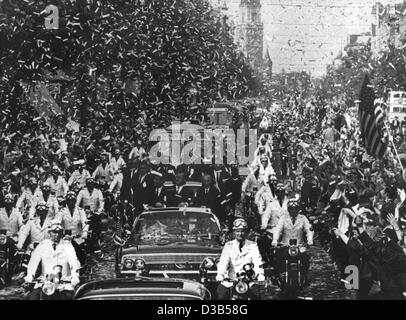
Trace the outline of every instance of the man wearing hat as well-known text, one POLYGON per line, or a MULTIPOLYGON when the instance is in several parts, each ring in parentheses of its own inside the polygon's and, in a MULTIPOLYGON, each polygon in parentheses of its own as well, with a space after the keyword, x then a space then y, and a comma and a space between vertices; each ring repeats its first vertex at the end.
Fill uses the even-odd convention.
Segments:
POLYGON ((261 217, 261 230, 268 230, 270 233, 274 234, 276 227, 278 224, 280 219, 288 214, 287 208, 288 198, 286 195, 285 186, 279 182, 275 188, 274 196, 269 203, 267 203, 266 207, 262 216, 261 217))
MULTIPOLYGON (((87 217, 90 221, 93 237, 94 240, 99 239, 101 231, 102 214, 104 211, 104 198, 102 192, 98 189, 95 188, 95 183, 93 178, 89 177, 86 181, 86 187, 80 191, 77 198, 76 205, 78 207, 84 208, 87 217)), ((93 244, 95 251, 98 251, 99 247, 95 240, 93 244)))
POLYGON ((101 162, 96 168, 92 175, 92 176, 96 183, 100 185, 104 185, 108 184, 109 185, 112 181, 114 176, 114 172, 119 170, 113 170, 113 169, 112 165, 108 163, 108 154, 104 151, 101 155, 101 162))
POLYGON ((270 212, 271 207, 271 203, 274 201, 276 196, 274 192, 274 181, 278 182, 275 175, 270 175, 266 184, 259 189, 255 196, 255 202, 258 208, 258 212, 261 217, 261 229, 266 229, 266 227, 270 218, 271 210, 270 212))
MULTIPOLYGON (((77 258, 74 248, 70 242, 62 240, 64 230, 60 221, 58 220, 52 220, 48 229, 49 239, 43 240, 36 248, 33 252, 27 268, 27 275, 25 278, 26 283, 30 283, 34 280, 35 274, 40 263, 42 270, 41 275, 42 279, 55 273, 54 266, 62 266, 62 276, 61 280, 70 281, 70 283, 60 285, 60 298, 63 300, 69 300, 73 298, 74 288, 80 283, 79 276, 80 263, 77 258)), ((37 282, 30 296, 30 300, 39 300, 41 295, 42 284, 37 282)))
MULTIPOLYGON (((217 268, 217 273, 216 280, 221 282, 217 289, 217 300, 229 300, 231 296, 233 283, 224 279, 235 279, 237 274, 243 270, 244 265, 251 263, 253 264, 253 268, 258 281, 265 281, 264 271, 262 267, 263 263, 257 244, 254 242, 246 239, 248 228, 247 222, 243 219, 238 218, 233 223, 233 228, 235 239, 226 243, 223 249, 217 268)), ((257 286, 253 285, 250 289, 253 296, 258 296, 257 286)))
POLYGON ((117 171, 118 170, 124 165, 126 165, 125 161, 121 155, 121 153, 120 149, 116 148, 113 154, 113 155, 110 160, 110 166, 113 171, 117 171))
POLYGON ((36 199, 40 199, 40 195, 41 191, 38 187, 38 183, 36 178, 32 177, 29 179, 28 186, 24 190, 22 194, 17 201, 16 206, 23 214, 25 206, 32 207, 33 203, 37 203, 36 199))
POLYGON ((33 199, 33 204, 30 209, 30 212, 29 217, 32 218, 34 217, 36 205, 40 202, 45 202, 47 205, 49 209, 49 214, 51 218, 54 218, 57 213, 59 209, 59 204, 57 198, 52 194, 51 193, 51 186, 48 182, 44 182, 42 186, 41 187, 41 192, 40 192, 38 197, 33 199))
POLYGON ((75 184, 77 183, 81 186, 79 187, 84 187, 86 184, 86 180, 91 177, 91 176, 88 170, 84 167, 85 162, 82 158, 82 160, 77 160, 73 162, 73 165, 75 169, 68 181, 68 186, 70 187, 75 184))
POLYGON ((51 170, 51 174, 46 181, 51 187, 51 191, 55 196, 56 197, 64 197, 68 191, 68 185, 65 179, 61 174, 61 172, 58 166, 54 165, 51 170))
MULTIPOLYGON (((281 217, 274 231, 274 237, 272 242, 272 246, 276 247, 280 241, 281 245, 287 246, 290 244, 290 240, 295 239, 297 240, 297 245, 302 247, 305 243, 309 246, 313 246, 313 229, 309 221, 306 216, 300 213, 300 206, 299 201, 293 198, 289 200, 287 206, 288 214, 281 217)), ((307 276, 307 270, 308 272, 310 258, 305 251, 300 253, 303 265, 305 277, 307 276)), ((282 270, 282 261, 283 257, 276 257, 277 262, 276 267, 278 273, 282 270)))
POLYGON ((20 230, 23 225, 23 218, 20 211, 13 205, 15 200, 13 194, 7 194, 4 198, 4 208, 0 208, 0 230, 7 230, 7 235, 10 236, 16 234, 18 234, 20 230))
POLYGON ((47 231, 52 219, 49 215, 49 209, 46 204, 46 203, 42 201, 37 204, 36 208, 35 217, 29 220, 21 229, 19 240, 17 246, 18 249, 22 249, 24 244, 28 237, 30 238, 30 243, 28 247, 29 251, 33 249, 35 243, 38 243, 45 239, 46 239, 50 236, 47 231))
POLYGON ((80 262, 83 264, 85 263, 86 255, 84 248, 88 235, 89 226, 85 211, 81 208, 76 205, 76 200, 77 196, 73 191, 69 191, 66 196, 66 205, 62 207, 58 214, 57 213, 56 219, 60 221, 65 230, 69 230, 73 238, 72 244, 74 247, 80 262))

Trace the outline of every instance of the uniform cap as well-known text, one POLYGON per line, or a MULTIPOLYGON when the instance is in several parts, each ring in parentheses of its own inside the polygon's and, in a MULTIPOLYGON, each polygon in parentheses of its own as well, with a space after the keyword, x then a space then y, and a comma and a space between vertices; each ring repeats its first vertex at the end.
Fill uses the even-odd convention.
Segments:
POLYGON ((239 218, 240 219, 236 219, 233 223, 233 230, 241 229, 245 229, 248 228, 248 224, 247 224, 246 220, 239 218))
POLYGON ((60 221, 55 219, 56 220, 52 220, 49 228, 49 231, 63 231, 64 229, 60 221))

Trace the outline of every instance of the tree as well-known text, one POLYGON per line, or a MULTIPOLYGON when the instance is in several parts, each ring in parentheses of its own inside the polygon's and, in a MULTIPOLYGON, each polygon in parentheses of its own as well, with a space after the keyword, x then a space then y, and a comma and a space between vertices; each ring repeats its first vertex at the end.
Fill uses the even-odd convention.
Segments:
POLYGON ((20 96, 22 90, 17 90, 21 81, 29 82, 42 79, 44 71, 64 70, 73 80, 78 94, 73 108, 80 110, 84 121, 92 109, 103 108, 110 113, 136 115, 141 110, 146 110, 150 119, 170 119, 175 116, 190 117, 194 112, 190 107, 190 92, 195 90, 200 105, 208 104, 217 99, 238 99, 255 94, 258 84, 250 68, 238 52, 229 32, 225 32, 222 23, 215 20, 212 9, 207 0, 118 0, 78 1, 62 0, 53 3, 59 8, 60 26, 59 30, 44 30, 46 1, 27 2, 23 0, 4 0, 0 5, 3 13, 0 17, 0 38, 4 45, 0 49, 0 60, 2 79, 0 83, 0 97, 8 109, 13 103, 16 110, 21 107, 22 102, 8 97, 12 91, 15 98, 20 96), (97 92, 101 78, 106 80, 110 91, 104 100, 97 99, 97 92), (124 85, 129 79, 139 84, 138 93, 127 91, 124 85))

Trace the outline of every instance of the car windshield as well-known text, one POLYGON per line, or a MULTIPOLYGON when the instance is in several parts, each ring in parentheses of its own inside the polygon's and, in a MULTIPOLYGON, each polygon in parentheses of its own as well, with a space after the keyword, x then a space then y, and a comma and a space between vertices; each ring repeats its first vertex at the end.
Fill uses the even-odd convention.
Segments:
POLYGON ((141 244, 150 244, 165 245, 178 242, 193 244, 200 242, 204 242, 208 244, 218 244, 220 233, 220 229, 216 221, 211 214, 199 212, 184 212, 182 211, 176 212, 171 211, 169 212, 144 213, 140 218, 134 229, 134 234, 141 244))

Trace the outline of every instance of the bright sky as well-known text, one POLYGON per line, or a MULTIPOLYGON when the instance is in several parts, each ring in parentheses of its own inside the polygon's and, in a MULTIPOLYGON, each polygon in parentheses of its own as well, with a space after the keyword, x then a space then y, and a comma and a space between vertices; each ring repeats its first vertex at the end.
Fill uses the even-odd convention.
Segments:
MULTIPOLYGON (((370 31, 371 27, 372 7, 376 0, 262 0, 262 19, 264 23, 265 43, 268 47, 273 62, 274 72, 280 72, 283 68, 287 71, 310 71, 314 77, 322 75, 326 72, 326 67, 346 44, 348 35, 370 31)), ((235 17, 238 13, 240 0, 227 0, 230 14, 235 17)), ((400 2, 402 0, 381 0, 381 4, 400 2)))

